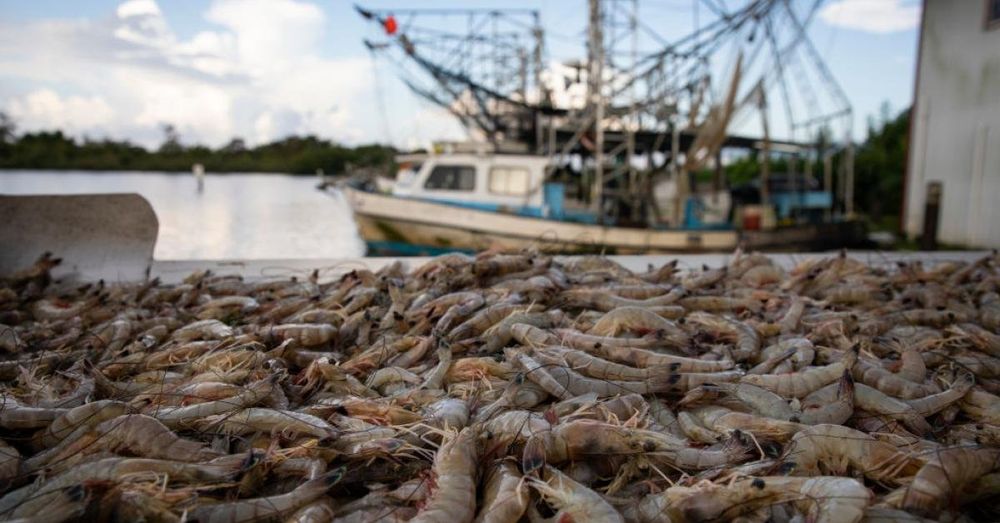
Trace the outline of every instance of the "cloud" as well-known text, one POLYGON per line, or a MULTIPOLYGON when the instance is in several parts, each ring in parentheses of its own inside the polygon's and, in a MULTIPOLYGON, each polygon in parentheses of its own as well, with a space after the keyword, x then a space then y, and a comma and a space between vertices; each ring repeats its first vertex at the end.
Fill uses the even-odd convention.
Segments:
POLYGON ((374 140, 378 136, 369 115, 370 66, 364 59, 331 59, 320 56, 320 44, 330 36, 324 34, 325 14, 316 4, 294 0, 214 0, 203 15, 212 26, 186 39, 179 38, 154 0, 128 0, 103 18, 76 20, 44 20, 26 24, 0 23, 0 105, 14 116, 22 130, 61 128, 81 134, 127 138, 151 147, 160 144, 162 123, 174 124, 184 141, 221 145, 238 135, 255 144, 293 134, 309 133, 348 143, 374 140))
POLYGON ((835 0, 824 7, 820 12, 820 18, 828 24, 849 29, 875 33, 889 33, 914 29, 919 24, 921 7, 913 2, 905 2, 901 0, 835 0))
POLYGON ((114 111, 105 99, 96 96, 90 97, 78 96, 60 97, 54 90, 44 88, 32 92, 25 96, 9 100, 4 108, 17 122, 30 122, 31 129, 60 129, 73 133, 104 128, 115 119, 114 111))

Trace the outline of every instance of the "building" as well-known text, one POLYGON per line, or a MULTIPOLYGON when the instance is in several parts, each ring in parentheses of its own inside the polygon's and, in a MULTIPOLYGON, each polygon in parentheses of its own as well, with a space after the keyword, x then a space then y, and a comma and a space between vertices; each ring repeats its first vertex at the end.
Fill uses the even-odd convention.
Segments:
POLYGON ((1000 247, 1000 0, 924 0, 923 17, 920 32, 914 110, 911 122, 909 155, 904 191, 903 226, 908 237, 918 237, 923 230, 927 197, 930 185, 940 182, 941 193, 938 232, 938 242, 974 247, 1000 247))

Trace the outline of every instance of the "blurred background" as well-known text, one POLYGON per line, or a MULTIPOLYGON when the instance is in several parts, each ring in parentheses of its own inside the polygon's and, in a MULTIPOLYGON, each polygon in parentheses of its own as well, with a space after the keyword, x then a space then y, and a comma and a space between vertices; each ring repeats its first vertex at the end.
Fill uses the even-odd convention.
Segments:
POLYGON ((590 0, 428 1, 416 8, 399 1, 234 0, 0 1, 0 193, 9 195, 137 192, 149 200, 161 223, 154 256, 159 259, 351 258, 368 254, 431 254, 453 250, 534 247, 553 252, 619 253, 729 251, 737 247, 787 251, 837 248, 912 249, 1000 247, 1000 210, 1000 10, 1000 0, 590 0))

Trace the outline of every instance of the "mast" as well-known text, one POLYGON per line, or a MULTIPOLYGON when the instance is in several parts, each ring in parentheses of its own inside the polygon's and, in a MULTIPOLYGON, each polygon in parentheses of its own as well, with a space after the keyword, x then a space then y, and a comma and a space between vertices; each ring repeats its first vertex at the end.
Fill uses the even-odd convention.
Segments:
POLYGON ((605 108, 605 101, 602 88, 603 67, 604 63, 603 24, 603 17, 601 0, 589 0, 589 13, 588 48, 589 52, 588 77, 588 104, 594 115, 594 184, 592 189, 591 206, 597 214, 598 223, 603 223, 602 202, 603 195, 604 141, 604 133, 603 124, 605 108))

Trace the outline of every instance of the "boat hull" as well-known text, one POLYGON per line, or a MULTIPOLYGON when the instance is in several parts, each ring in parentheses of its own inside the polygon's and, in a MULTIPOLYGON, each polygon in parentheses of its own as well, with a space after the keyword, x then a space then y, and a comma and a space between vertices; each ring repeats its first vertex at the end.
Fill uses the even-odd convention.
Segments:
POLYGON ((478 210, 452 205, 366 192, 344 186, 343 191, 354 212, 361 236, 371 245, 380 246, 409 245, 434 249, 477 251, 490 248, 515 249, 533 247, 545 252, 560 253, 591 253, 622 254, 727 251, 736 248, 738 237, 736 231, 664 230, 625 228, 565 222, 478 210))

